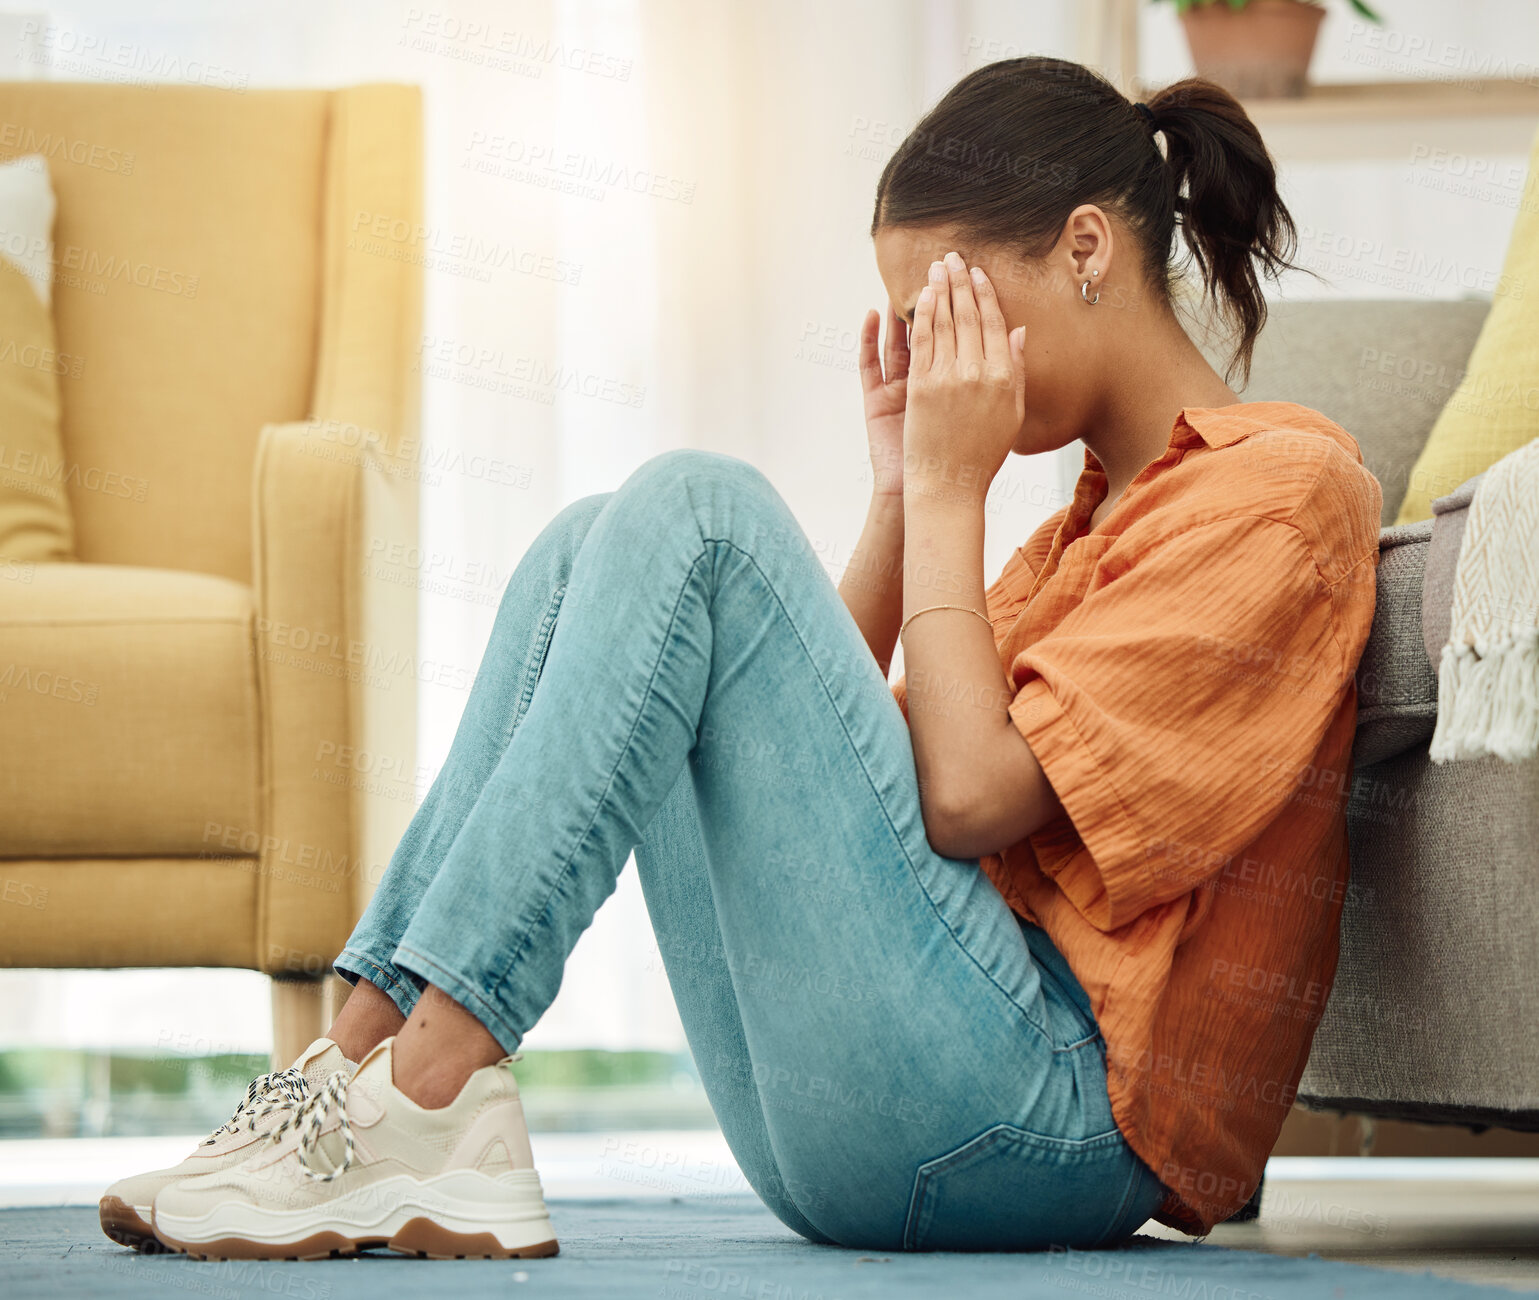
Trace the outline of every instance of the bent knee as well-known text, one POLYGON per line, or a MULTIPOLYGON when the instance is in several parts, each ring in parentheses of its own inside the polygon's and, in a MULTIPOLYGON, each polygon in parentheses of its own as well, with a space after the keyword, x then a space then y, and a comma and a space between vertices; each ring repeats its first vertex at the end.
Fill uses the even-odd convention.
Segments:
MULTIPOLYGON (((614 494, 602 493, 583 497, 558 511, 543 528, 519 560, 516 571, 525 575, 527 580, 521 583, 510 580, 503 592, 503 607, 508 609, 510 593, 527 592, 542 582, 553 588, 564 585, 584 541, 601 511, 614 494)), ((513 618, 522 618, 515 600, 513 618)))
POLYGON ((599 513, 613 496, 614 492, 600 492, 581 497, 561 509, 552 519, 551 528, 569 534, 585 535, 599 513))
POLYGON ((553 553, 564 565, 569 565, 605 504, 613 497, 614 493, 608 492, 582 497, 559 510, 542 530, 531 548, 531 553, 542 551, 553 553))
POLYGON ((690 487, 717 487, 774 495, 774 489, 765 475, 749 462, 728 454, 701 449, 685 448, 662 452, 650 458, 632 474, 626 484, 659 487, 665 484, 675 484, 690 487))
POLYGON ((798 570, 817 568, 817 559, 787 503, 758 468, 733 456, 687 448, 663 453, 648 460, 628 478, 617 494, 615 509, 639 521, 645 530, 680 529, 697 539, 728 540, 763 561, 776 554, 798 570))

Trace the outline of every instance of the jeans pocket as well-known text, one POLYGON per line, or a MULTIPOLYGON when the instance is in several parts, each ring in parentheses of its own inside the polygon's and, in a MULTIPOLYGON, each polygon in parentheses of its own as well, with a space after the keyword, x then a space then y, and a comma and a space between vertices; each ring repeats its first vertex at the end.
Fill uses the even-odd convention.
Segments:
POLYGON ((1089 1248, 1098 1245, 1124 1217, 1136 1159, 1117 1130, 1079 1139, 1055 1138, 1001 1122, 946 1154, 922 1164, 916 1175, 904 1235, 904 1249, 966 1251, 1040 1250, 1055 1245, 1089 1248))

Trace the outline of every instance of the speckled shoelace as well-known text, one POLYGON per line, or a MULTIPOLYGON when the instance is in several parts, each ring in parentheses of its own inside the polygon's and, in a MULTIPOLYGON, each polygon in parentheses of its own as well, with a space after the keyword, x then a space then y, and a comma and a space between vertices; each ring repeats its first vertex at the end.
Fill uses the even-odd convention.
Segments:
POLYGON ((354 1163, 355 1147, 347 1112, 346 1094, 352 1075, 346 1069, 333 1072, 319 1089, 311 1093, 274 1128, 269 1136, 272 1141, 279 1141, 291 1128, 300 1130, 297 1150, 300 1167, 306 1176, 316 1181, 329 1182, 344 1173, 354 1163), (343 1161, 330 1171, 315 1169, 313 1161, 323 1125, 334 1111, 344 1143, 343 1161))
POLYGON ((257 1121, 270 1113, 280 1110, 293 1111, 304 1103, 310 1092, 308 1080, 296 1067, 263 1074, 252 1081, 242 1102, 237 1105, 231 1117, 212 1132, 202 1145, 213 1145, 225 1132, 236 1133, 243 1127, 254 1133, 257 1121))

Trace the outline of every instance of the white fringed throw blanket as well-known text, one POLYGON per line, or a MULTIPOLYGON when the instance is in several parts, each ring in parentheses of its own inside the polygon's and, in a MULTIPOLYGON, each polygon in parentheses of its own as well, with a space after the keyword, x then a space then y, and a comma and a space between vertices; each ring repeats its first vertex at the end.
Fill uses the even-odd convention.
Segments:
POLYGON ((1539 442, 1538 438, 1494 464, 1479 483, 1471 503, 1455 571, 1449 639, 1441 651, 1437 721, 1429 752, 1435 762, 1495 755, 1513 763, 1539 752, 1539 442))

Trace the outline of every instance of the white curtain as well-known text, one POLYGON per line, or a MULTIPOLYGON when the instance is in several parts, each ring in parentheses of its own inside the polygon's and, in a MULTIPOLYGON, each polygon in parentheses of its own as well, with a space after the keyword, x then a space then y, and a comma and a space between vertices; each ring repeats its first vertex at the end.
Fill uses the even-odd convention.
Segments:
MULTIPOLYGON (((537 75, 480 67, 443 26, 413 33, 413 78, 429 84, 430 222, 448 235, 509 241, 554 263, 548 276, 430 275, 427 331, 435 344, 425 381, 429 436, 528 469, 526 489, 457 474, 425 487, 425 543, 455 565, 503 575, 557 508, 584 494, 612 489, 644 459, 671 447, 711 448, 760 466, 788 500, 832 576, 848 562, 869 493, 856 373, 856 331, 866 308, 884 305, 867 235, 876 178, 889 153, 927 107, 996 37, 969 38, 975 6, 938 3, 759 4, 728 0, 567 0, 538 25, 524 6, 520 18, 563 53, 537 75), (547 391, 501 393, 487 374, 540 373, 542 365, 563 377, 547 391)), ((559 1000, 529 1040, 531 1046, 678 1046, 682 1041, 632 868, 575 953, 559 1000)), ((993 568, 1062 500, 1065 457, 1011 466, 990 521, 993 568)), ((424 595, 423 653, 434 660, 473 665, 484 646, 494 612, 481 590, 424 595)), ((447 749, 464 697, 450 688, 427 688, 422 699, 423 762, 431 769, 447 749)), ((495 5, 462 10, 496 48, 526 49, 495 5)), ((1016 42, 1030 43, 1026 20, 1064 7, 994 5, 1016 42)))

